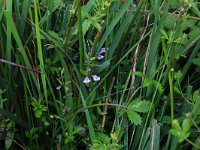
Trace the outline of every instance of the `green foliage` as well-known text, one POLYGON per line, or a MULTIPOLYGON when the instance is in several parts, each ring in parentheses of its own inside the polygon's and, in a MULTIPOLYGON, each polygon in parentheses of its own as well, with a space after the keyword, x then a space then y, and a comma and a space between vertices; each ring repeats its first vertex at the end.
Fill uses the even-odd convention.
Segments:
POLYGON ((91 0, 87 1, 59 0, 26 0, 7 1, 0 1, 0 84, 0 148, 5 149, 83 149, 100 150, 137 149, 141 150, 154 149, 199 149, 200 101, 199 87, 200 81, 200 41, 200 6, 198 1, 192 0, 160 0, 152 1, 144 0, 140 1, 124 0, 91 0))
POLYGON ((149 111, 151 103, 148 101, 143 100, 142 102, 141 98, 138 98, 134 100, 130 103, 129 102, 127 113, 128 117, 131 122, 132 123, 136 125, 141 125, 142 121, 141 116, 137 113, 145 113, 149 111))
POLYGON ((42 118, 41 117, 44 111, 45 113, 47 111, 47 107, 41 104, 41 101, 37 101, 35 100, 32 102, 33 110, 35 112, 35 116, 38 118, 42 118))
POLYGON ((117 143, 117 138, 118 138, 116 134, 117 133, 112 133, 111 132, 110 137, 105 134, 101 132, 97 132, 99 133, 96 133, 97 138, 93 145, 90 146, 90 150, 106 150, 110 149, 115 150, 119 150, 123 148, 123 145, 117 143))
POLYGON ((170 133, 174 134, 173 135, 178 137, 179 138, 179 142, 181 142, 188 138, 190 134, 190 132, 191 124, 189 119, 184 119, 181 126, 180 125, 179 121, 177 120, 173 120, 172 125, 172 130, 171 128, 170 133))

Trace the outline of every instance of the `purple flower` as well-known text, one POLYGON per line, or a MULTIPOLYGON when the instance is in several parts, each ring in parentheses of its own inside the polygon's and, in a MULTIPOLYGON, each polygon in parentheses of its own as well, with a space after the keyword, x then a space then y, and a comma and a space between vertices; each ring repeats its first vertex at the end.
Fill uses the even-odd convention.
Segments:
POLYGON ((99 60, 101 60, 105 57, 102 55, 98 54, 96 58, 99 60))
POLYGON ((113 100, 114 105, 115 104, 117 104, 117 99, 115 97, 113 100))
POLYGON ((104 57, 104 53, 106 52, 106 48, 101 48, 101 49, 96 57, 98 60, 102 60, 104 57))
POLYGON ((105 53, 106 49, 107 48, 101 48, 100 52, 98 53, 101 54, 105 53))
POLYGON ((62 89, 61 88, 61 85, 60 85, 55 88, 58 90, 62 89))
POLYGON ((100 79, 100 77, 96 75, 92 75, 94 81, 99 81, 100 79))
POLYGON ((91 81, 88 76, 86 76, 83 82, 86 83, 92 82, 91 81))
POLYGON ((67 86, 65 86, 65 90, 68 91, 69 89, 69 87, 67 86))

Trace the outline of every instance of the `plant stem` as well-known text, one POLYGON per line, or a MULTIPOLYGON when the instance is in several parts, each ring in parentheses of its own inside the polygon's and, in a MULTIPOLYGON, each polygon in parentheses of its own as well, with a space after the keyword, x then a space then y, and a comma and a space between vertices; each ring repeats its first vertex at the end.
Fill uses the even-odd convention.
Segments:
MULTIPOLYGON (((80 63, 80 73, 83 68, 84 55, 84 51, 82 50, 84 50, 83 45, 83 38, 82 25, 82 21, 81 8, 81 4, 78 9, 78 24, 79 38, 79 47, 80 61, 79 59, 80 63)), ((78 4, 82 1, 80 0, 79 0, 78 4)))
POLYGON ((170 92, 170 99, 171 113, 171 123, 173 121, 174 117, 174 100, 173 87, 173 69, 171 69, 168 75, 169 77, 170 92))

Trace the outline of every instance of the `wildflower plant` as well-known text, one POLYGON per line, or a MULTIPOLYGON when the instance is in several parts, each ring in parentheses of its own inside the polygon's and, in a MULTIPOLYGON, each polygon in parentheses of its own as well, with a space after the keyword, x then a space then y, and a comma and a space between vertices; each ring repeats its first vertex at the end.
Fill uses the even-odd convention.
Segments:
POLYGON ((85 149, 106 150, 135 149, 143 150, 152 149, 156 150, 163 149, 200 149, 199 127, 200 123, 200 95, 199 91, 200 79, 200 40, 200 6, 198 0, 139 0, 135 1, 131 0, 48 0, 30 0, 0 0, 0 7, 0 127, 0 149, 85 149))

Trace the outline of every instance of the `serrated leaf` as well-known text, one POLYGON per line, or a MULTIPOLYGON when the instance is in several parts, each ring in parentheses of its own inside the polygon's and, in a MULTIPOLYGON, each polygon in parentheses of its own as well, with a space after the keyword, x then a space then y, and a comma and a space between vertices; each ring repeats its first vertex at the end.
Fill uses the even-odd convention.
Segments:
POLYGON ((183 134, 184 133, 188 133, 190 129, 191 123, 190 125, 190 120, 188 119, 184 119, 182 125, 183 134))
POLYGON ((87 32, 91 24, 91 20, 89 19, 85 19, 82 25, 84 35, 86 32, 87 32))
POLYGON ((135 105, 140 102, 138 101, 141 101, 142 97, 138 97, 136 98, 129 103, 128 107, 131 109, 131 106, 135 105))
POLYGON ((182 131, 179 121, 176 119, 175 118, 172 122, 172 126, 175 130, 180 131, 182 131))
POLYGON ((110 142, 110 138, 105 134, 101 132, 97 132, 96 134, 96 138, 102 142, 105 143, 109 143, 110 142))
POLYGON ((129 104, 128 108, 134 111, 138 112, 142 112, 143 113, 148 112, 150 108, 151 102, 147 101, 139 101, 139 102, 132 105, 131 106, 132 103, 129 104))
POLYGON ((135 112, 131 111, 127 111, 127 113, 128 117, 131 122, 132 123, 136 125, 141 125, 142 121, 142 120, 140 116, 140 115, 135 112))
POLYGON ((170 129, 170 131, 169 132, 173 135, 179 137, 180 137, 180 132, 175 129, 170 129))
POLYGON ((175 79, 178 80, 182 77, 182 74, 180 70, 176 73, 175 74, 175 79))
POLYGON ((193 95, 193 98, 192 99, 194 103, 199 96, 199 92, 200 91, 196 90, 193 95))

